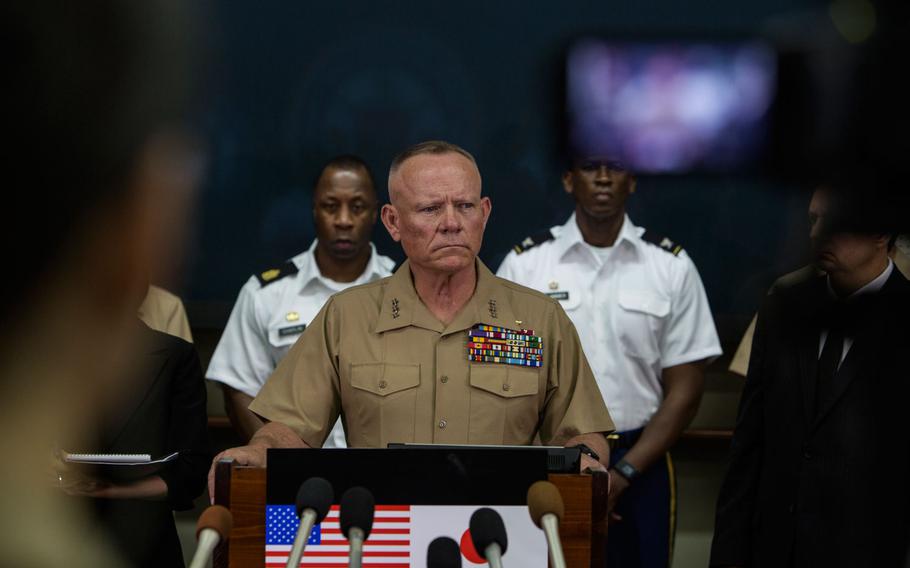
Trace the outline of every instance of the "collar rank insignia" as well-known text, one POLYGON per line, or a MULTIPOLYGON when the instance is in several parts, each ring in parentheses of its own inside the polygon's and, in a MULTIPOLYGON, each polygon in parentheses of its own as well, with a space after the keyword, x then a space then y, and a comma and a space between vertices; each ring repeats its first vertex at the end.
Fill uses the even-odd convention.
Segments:
POLYGON ((391 303, 392 309, 392 319, 396 319, 400 316, 400 312, 399 301, 397 298, 393 298, 391 303))
POLYGON ((479 324, 471 328, 468 332, 468 360, 474 362, 497 363, 533 367, 541 367, 543 362, 543 355, 544 351, 542 338, 535 335, 533 330, 522 329, 514 330, 502 327, 479 324))

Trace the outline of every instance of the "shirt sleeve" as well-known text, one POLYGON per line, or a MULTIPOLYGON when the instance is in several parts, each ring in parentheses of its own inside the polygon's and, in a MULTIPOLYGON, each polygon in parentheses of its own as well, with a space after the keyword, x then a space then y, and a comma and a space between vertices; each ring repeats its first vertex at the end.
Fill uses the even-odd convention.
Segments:
POLYGON ((311 447, 318 448, 322 446, 340 414, 341 403, 338 364, 338 345, 341 331, 335 302, 330 298, 285 357, 250 405, 250 410, 267 420, 281 423, 291 428, 311 447))
POLYGON ((722 352, 707 297, 696 267, 689 257, 680 259, 685 262, 676 276, 672 292, 671 308, 668 321, 661 339, 661 366, 665 368, 706 359, 716 358, 722 352))
POLYGON ((517 282, 516 258, 516 254, 511 250, 505 257, 497 270, 496 275, 501 278, 515 282, 517 282))
POLYGON ((195 349, 190 343, 180 343, 177 355, 179 359, 175 367, 172 385, 170 391, 170 418, 168 426, 167 443, 169 452, 179 451, 177 459, 166 466, 160 473, 168 488, 168 500, 174 510, 187 510, 193 507, 193 499, 199 495, 205 487, 206 477, 211 461, 211 456, 207 422, 206 393, 201 366, 195 349))
POLYGON ((615 428, 591 369, 584 354, 577 332, 561 306, 555 305, 549 318, 551 327, 554 331, 550 339, 550 347, 544 346, 545 365, 548 373, 546 402, 539 434, 544 445, 561 445, 579 434, 612 432, 615 428))
POLYGON ((206 378, 223 383, 254 398, 261 387, 274 369, 269 350, 267 331, 260 321, 257 313, 255 293, 259 287, 258 281, 252 277, 241 290, 221 338, 215 350, 206 373, 206 378))

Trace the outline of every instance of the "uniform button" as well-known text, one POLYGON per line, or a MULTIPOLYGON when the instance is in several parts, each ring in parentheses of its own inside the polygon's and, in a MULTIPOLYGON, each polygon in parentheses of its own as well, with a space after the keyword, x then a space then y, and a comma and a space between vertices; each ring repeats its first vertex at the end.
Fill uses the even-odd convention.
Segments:
POLYGON ((385 389, 388 385, 386 381, 385 380, 381 380, 378 385, 380 389, 385 389))
POLYGON ((444 429, 447 425, 447 421, 444 419, 443 419, 439 421, 438 425, 440 429, 444 429))
POLYGON ((440 377, 441 384, 442 383, 447 383, 449 379, 446 375, 440 377))
POLYGON ((511 387, 510 386, 509 384, 503 384, 502 386, 502 390, 505 391, 509 391, 511 387))

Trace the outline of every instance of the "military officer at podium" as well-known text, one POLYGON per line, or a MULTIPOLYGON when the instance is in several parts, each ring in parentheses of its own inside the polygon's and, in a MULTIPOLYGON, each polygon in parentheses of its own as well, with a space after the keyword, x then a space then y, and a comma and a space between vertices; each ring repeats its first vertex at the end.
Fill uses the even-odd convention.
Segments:
POLYGON ((241 464, 264 465, 269 447, 320 447, 339 415, 352 447, 384 447, 391 442, 483 444, 532 444, 538 435, 544 445, 582 446, 582 466, 604 470, 610 459, 605 434, 614 428, 573 325, 557 301, 543 294, 496 277, 477 257, 491 209, 490 198, 481 196, 481 177, 473 157, 459 146, 436 141, 417 144, 394 158, 389 175, 390 202, 382 208, 382 220, 393 239, 401 243, 408 259, 391 277, 340 292, 329 300, 260 391, 249 408, 268 422, 245 447, 230 449, 215 458, 231 457, 241 464))

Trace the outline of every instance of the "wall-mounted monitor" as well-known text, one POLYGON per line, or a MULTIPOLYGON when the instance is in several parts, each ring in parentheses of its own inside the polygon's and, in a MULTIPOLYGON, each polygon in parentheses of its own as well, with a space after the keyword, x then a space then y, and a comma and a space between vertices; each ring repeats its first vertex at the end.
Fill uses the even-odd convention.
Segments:
POLYGON ((638 173, 664 174, 737 172, 752 169, 761 162, 768 142, 777 78, 776 52, 766 44, 753 41, 634 42, 587 38, 575 42, 568 51, 566 73, 567 132, 569 149, 575 155, 607 157, 638 173))

